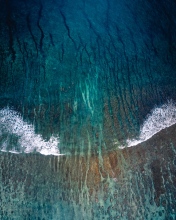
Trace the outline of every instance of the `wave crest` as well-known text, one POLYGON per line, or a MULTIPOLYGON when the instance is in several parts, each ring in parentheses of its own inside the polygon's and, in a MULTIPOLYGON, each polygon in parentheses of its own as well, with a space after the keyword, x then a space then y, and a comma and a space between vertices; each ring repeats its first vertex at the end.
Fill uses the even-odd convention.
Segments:
POLYGON ((35 133, 35 130, 33 125, 28 123, 24 121, 21 115, 15 111, 10 109, 11 108, 5 108, 1 110, 0 111, 0 150, 3 151, 7 151, 13 153, 23 153, 38 152, 45 155, 61 155, 59 150, 58 148, 59 142, 59 138, 57 137, 51 136, 51 138, 47 141, 43 139, 41 135, 35 133))
MULTIPOLYGON (((176 104, 171 100, 159 107, 155 107, 148 116, 141 127, 139 136, 137 139, 127 140, 127 147, 135 146, 136 145, 145 141, 149 139, 154 135, 163 129, 164 129, 171 126, 176 123, 176 104)), ((119 148, 123 148, 125 147, 121 147, 119 148)))

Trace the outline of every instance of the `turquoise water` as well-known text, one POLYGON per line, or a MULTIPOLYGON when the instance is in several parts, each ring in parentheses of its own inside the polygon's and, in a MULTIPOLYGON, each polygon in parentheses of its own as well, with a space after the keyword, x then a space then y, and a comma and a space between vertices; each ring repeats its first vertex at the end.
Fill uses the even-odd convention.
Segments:
MULTIPOLYGON (((109 180, 109 175, 116 180, 119 167, 116 163, 117 157, 110 158, 111 170, 106 163, 104 170, 109 174, 102 177, 98 189, 99 202, 92 202, 89 190, 96 180, 97 174, 94 173, 97 168, 96 162, 91 158, 98 155, 98 170, 103 167, 104 153, 118 150, 119 146, 125 145, 127 140, 135 139, 140 136, 142 127, 149 116, 156 107, 160 108, 171 99, 174 104, 176 97, 176 50, 175 3, 171 1, 152 2, 136 0, 112 1, 105 0, 96 2, 91 0, 63 1, 59 0, 45 1, 38 1, 13 0, 0 3, 0 118, 0 150, 19 153, 24 152, 15 156, 5 152, 1 152, 1 161, 6 158, 5 164, 6 169, 2 167, 2 176, 4 172, 8 175, 20 176, 20 160, 28 157, 25 153, 30 152, 34 153, 30 163, 38 163, 40 176, 36 171, 37 167, 28 165, 21 172, 31 173, 31 178, 27 173, 32 188, 31 192, 23 190, 20 184, 26 188, 28 183, 22 184, 24 180, 16 184, 14 178, 8 182, 7 176, 1 187, 2 212, 3 219, 103 219, 118 219, 151 219, 168 219, 175 216, 174 211, 169 206, 174 200, 174 187, 170 193, 164 194, 167 208, 157 204, 154 198, 156 187, 152 185, 156 174, 151 174, 151 166, 146 168, 149 176, 148 185, 144 185, 146 180, 144 174, 131 172, 129 158, 126 158, 120 162, 120 166, 125 170, 125 184, 132 185, 142 179, 142 189, 138 192, 127 185, 124 192, 114 179, 109 180), (82 155, 85 159, 86 168, 79 171, 78 177, 73 178, 75 170, 73 162, 69 162, 70 173, 66 174, 65 162, 60 162, 59 172, 65 174, 57 176, 57 172, 51 172, 52 178, 50 178, 50 168, 45 172, 45 167, 50 165, 50 159, 40 159, 45 161, 40 163, 35 159, 36 151, 45 154, 65 154, 66 161, 72 161, 75 155, 80 159, 75 159, 75 164, 82 164, 82 155), (68 188, 76 193, 75 181, 81 180, 82 176, 87 175, 89 164, 93 160, 89 186, 82 184, 78 191, 79 199, 70 191, 65 199, 63 184, 70 180, 68 188), (106 199, 101 199, 104 195, 102 188, 107 184, 110 189, 106 199), (122 201, 114 199, 116 187, 122 201), (12 192, 17 193, 12 200, 12 205, 8 209, 12 192), (35 199, 35 191, 39 192, 39 197, 35 199), (81 208, 77 204, 77 200, 81 201, 81 208), (127 193, 127 200, 122 194, 127 193), (51 191, 47 198, 47 190, 51 191), (11 171, 11 166, 16 168, 11 171), (119 203, 124 203, 123 208, 119 203), (99 210, 97 206, 103 206, 99 210), (19 216, 17 210, 21 210, 19 216), (58 197, 62 193, 62 198, 58 197), (14 161, 10 162, 12 157, 14 161), (111 207, 115 207, 116 211, 111 207)), ((164 174, 163 178, 172 189, 174 172, 171 178, 164 174)), ((139 161, 136 166, 140 166, 140 159, 135 154, 133 160, 139 161)), ((172 165, 167 165, 166 174, 171 169, 172 165)), ((153 160, 148 154, 149 165, 153 160)), ((169 154, 168 161, 173 161, 169 154)), ((162 161, 162 156, 157 159, 162 161)))

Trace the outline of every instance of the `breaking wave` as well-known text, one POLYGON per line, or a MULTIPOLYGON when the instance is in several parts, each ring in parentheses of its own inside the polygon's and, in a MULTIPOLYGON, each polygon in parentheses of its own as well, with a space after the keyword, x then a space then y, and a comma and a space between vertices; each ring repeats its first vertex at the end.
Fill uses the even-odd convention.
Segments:
POLYGON ((51 136, 51 138, 47 141, 43 139, 41 135, 35 133, 35 131, 34 126, 24 121, 23 120, 21 115, 15 111, 8 108, 3 108, 5 109, 0 110, 0 150, 2 151, 14 153, 23 153, 38 152, 45 155, 61 155, 59 149, 58 150, 59 138, 57 137, 51 136))
MULTIPOLYGON (((22 153, 38 152, 44 155, 61 155, 58 147, 59 145, 59 137, 52 136, 48 141, 44 140, 40 134, 35 133, 34 125, 28 123, 24 121, 21 115, 15 111, 7 107, 1 110, 0 111, 0 150, 2 151, 14 153, 22 153)), ((119 146, 120 150, 126 147, 131 147, 143 142, 149 139, 154 135, 163 129, 171 126, 176 123, 176 104, 171 100, 159 107, 155 107, 147 117, 140 129, 140 135, 135 139, 128 139, 125 146, 119 146)))
MULTIPOLYGON (((154 135, 163 129, 164 129, 171 126, 176 123, 176 104, 171 100, 159 107, 155 107, 148 116, 141 127, 139 136, 137 139, 127 140, 126 148, 127 147, 131 147, 143 142, 149 139, 154 135)), ((123 148, 126 146, 121 146, 119 148, 123 148)))

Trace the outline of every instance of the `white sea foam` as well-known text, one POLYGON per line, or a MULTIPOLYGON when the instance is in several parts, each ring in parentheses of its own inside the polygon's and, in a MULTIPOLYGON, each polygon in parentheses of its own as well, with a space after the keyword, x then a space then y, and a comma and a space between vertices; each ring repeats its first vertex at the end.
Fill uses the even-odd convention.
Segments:
MULTIPOLYGON (((131 147, 143 142, 149 139, 154 135, 163 129, 164 129, 171 126, 176 123, 176 104, 171 100, 159 107, 155 107, 148 116, 141 127, 139 136, 137 139, 127 140, 127 147, 131 147)), ((124 148, 124 146, 120 146, 119 148, 124 148)))
POLYGON ((15 111, 8 108, 8 107, 1 110, 0 111, 0 150, 3 151, 14 153, 22 153, 22 152, 26 153, 35 152, 33 151, 38 152, 45 155, 62 155, 59 150, 58 148, 59 142, 59 138, 57 137, 51 136, 51 138, 47 141, 43 139, 41 135, 35 133, 35 130, 33 125, 28 123, 24 121, 21 115, 15 111))
MULTIPOLYGON (((3 108, 5 109, 0 110, 0 151, 7 151, 13 153, 22 153, 20 152, 29 153, 35 151, 45 155, 62 155, 58 149, 59 141, 58 137, 51 136, 49 141, 44 140, 41 135, 35 133, 34 125, 25 122, 20 114, 13 110, 8 108, 3 108), (15 143, 13 143, 12 139, 15 139, 15 143)), ((126 146, 119 146, 120 150, 126 147, 131 147, 143 142, 149 139, 154 135, 163 129, 171 126, 176 123, 176 105, 173 101, 169 101, 166 103, 159 107, 155 107, 148 116, 144 122, 140 129, 140 133, 138 138, 126 141, 126 146)))

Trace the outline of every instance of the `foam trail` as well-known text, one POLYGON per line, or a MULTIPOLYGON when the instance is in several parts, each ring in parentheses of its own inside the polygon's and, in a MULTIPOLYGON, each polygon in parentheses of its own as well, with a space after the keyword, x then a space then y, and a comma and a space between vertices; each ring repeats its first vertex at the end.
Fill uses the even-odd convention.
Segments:
POLYGON ((59 141, 58 137, 51 136, 51 137, 48 142, 44 140, 41 135, 35 133, 35 130, 33 125, 28 123, 24 121, 23 120, 21 115, 15 111, 8 108, 3 108, 5 109, 0 110, 0 150, 3 151, 14 153, 22 153, 22 152, 26 153, 35 152, 33 151, 38 152, 45 155, 61 155, 58 148, 59 141))
MULTIPOLYGON (((157 107, 152 110, 151 113, 144 122, 142 126, 141 125, 140 133, 139 137, 137 139, 127 140, 127 147, 131 147, 143 142, 149 139, 154 135, 163 129, 164 129, 171 126, 176 123, 176 104, 171 100, 164 104, 160 107, 157 107)), ((124 148, 124 146, 120 146, 119 148, 124 148)))

